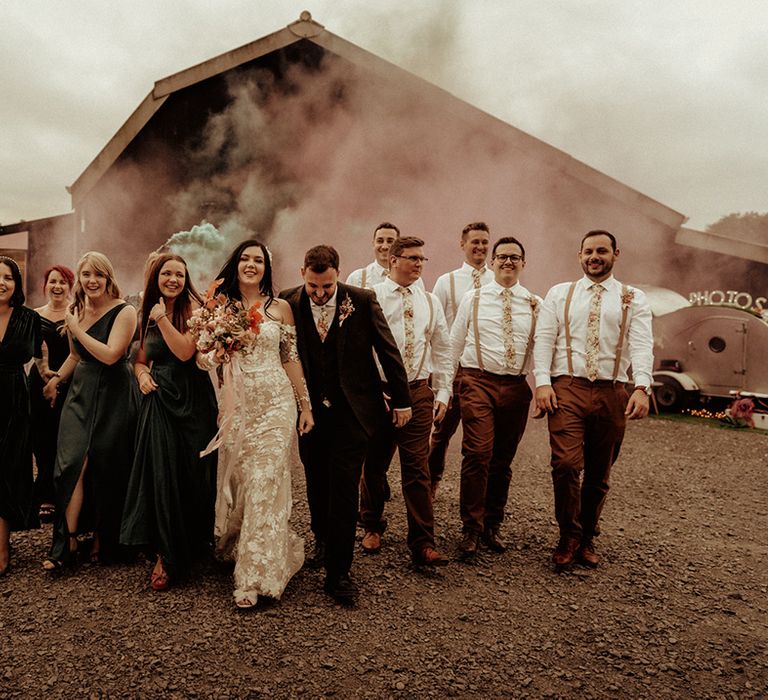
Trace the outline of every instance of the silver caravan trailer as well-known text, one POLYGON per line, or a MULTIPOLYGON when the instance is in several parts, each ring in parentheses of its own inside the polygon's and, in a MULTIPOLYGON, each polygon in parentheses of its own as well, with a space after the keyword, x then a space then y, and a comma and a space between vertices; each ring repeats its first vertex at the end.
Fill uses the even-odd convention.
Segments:
POLYGON ((768 397, 768 323, 749 311, 735 306, 715 305, 692 306, 681 296, 685 306, 654 316, 653 325, 655 344, 654 394, 660 410, 679 410, 697 403, 700 399, 713 397, 732 398, 736 392, 762 398, 768 397))

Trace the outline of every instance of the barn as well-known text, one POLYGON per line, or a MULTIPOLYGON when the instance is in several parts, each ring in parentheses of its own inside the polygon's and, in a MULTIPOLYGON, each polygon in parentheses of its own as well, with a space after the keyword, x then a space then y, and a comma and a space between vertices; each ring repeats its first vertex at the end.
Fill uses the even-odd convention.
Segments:
POLYGON ((181 231, 191 245, 200 245, 200 261, 215 269, 227 249, 246 236, 257 235, 273 249, 280 285, 294 284, 304 249, 319 242, 334 244, 342 255, 342 274, 369 261, 372 228, 383 219, 395 222, 403 232, 424 237, 429 261, 424 274, 427 284, 459 263, 458 237, 465 223, 478 220, 489 222, 493 236, 515 235, 525 243, 528 261, 524 282, 536 292, 579 273, 575 255, 581 233, 600 227, 617 233, 622 247, 622 278, 632 282, 671 287, 687 295, 690 285, 672 270, 687 256, 686 247, 675 243, 686 216, 334 34, 304 11, 298 20, 272 34, 160 80, 70 187, 73 212, 46 223, 41 233, 29 221, 29 272, 35 278, 50 262, 54 251, 70 264, 85 250, 103 250, 114 260, 124 288, 138 288, 145 255, 181 231), (209 221, 222 235, 215 243, 201 239, 199 225, 209 221))

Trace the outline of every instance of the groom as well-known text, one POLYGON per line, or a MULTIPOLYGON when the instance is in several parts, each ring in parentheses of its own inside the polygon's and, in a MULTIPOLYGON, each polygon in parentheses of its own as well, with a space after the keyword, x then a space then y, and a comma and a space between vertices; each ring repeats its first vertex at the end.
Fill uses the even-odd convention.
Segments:
POLYGON ((405 425, 411 417, 411 403, 407 377, 399 351, 374 294, 370 291, 338 282, 339 256, 335 249, 324 244, 307 250, 301 272, 305 284, 279 293, 291 306, 296 324, 298 349, 307 382, 315 423, 314 429, 299 439, 300 456, 304 466, 312 530, 316 539, 315 561, 324 559, 326 572, 325 591, 339 602, 352 604, 358 591, 350 577, 358 509, 358 489, 369 438, 388 419, 398 427, 405 425), (383 369, 388 385, 392 415, 388 416, 380 377, 374 358, 374 352, 383 369))

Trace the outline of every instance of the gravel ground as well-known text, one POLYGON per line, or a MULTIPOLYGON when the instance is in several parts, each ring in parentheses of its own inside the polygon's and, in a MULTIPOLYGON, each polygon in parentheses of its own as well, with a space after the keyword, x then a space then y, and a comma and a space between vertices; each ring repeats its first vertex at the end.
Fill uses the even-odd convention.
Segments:
MULTIPOLYGON (((0 582, 0 698, 34 697, 97 698, 385 697, 712 698, 765 698, 768 694, 768 490, 768 441, 762 433, 720 430, 709 424, 655 418, 630 425, 604 515, 599 547, 605 561, 597 571, 582 569, 555 575, 548 560, 555 540, 545 423, 531 421, 516 462, 505 536, 512 546, 502 556, 484 551, 472 565, 457 563, 431 575, 409 567, 402 497, 397 493, 386 509, 391 523, 380 555, 356 555, 354 574, 364 594, 356 609, 340 608, 321 593, 321 573, 304 569, 292 580, 281 601, 243 614, 233 608, 229 570, 214 563, 202 564, 189 582, 161 594, 148 591, 149 565, 83 566, 52 579, 39 568, 51 529, 13 535, 14 571, 0 582)), ((452 446, 445 484, 435 504, 441 549, 453 554, 460 535, 458 515, 458 439, 452 446)), ((296 472, 294 522, 303 534, 308 530, 302 477, 296 472)))

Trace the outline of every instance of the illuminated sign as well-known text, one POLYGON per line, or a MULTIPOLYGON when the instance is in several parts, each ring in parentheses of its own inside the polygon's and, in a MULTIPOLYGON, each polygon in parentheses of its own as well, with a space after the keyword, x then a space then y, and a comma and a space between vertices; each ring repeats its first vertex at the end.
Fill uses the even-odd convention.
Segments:
POLYGON ((689 293, 689 300, 692 305, 726 305, 735 306, 743 309, 754 310, 761 312, 768 306, 768 298, 764 297, 753 297, 750 293, 731 290, 724 291, 720 290, 710 290, 706 291, 694 292, 689 293))

